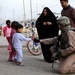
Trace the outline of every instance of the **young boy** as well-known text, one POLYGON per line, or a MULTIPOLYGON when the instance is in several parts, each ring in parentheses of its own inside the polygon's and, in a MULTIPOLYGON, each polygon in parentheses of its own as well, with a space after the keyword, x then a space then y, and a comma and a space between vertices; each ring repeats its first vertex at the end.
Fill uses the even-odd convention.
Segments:
POLYGON ((23 66, 22 60, 23 56, 22 47, 22 41, 30 41, 31 39, 32 38, 27 38, 23 35, 21 34, 23 30, 23 26, 20 24, 16 26, 15 29, 16 29, 16 33, 13 35, 12 44, 15 49, 17 53, 15 57, 15 58, 17 61, 19 66, 23 66))

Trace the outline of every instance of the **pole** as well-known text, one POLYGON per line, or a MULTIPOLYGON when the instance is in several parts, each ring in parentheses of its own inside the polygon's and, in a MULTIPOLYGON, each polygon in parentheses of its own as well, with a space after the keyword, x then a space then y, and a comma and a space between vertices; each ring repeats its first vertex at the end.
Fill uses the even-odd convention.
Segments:
POLYGON ((25 10, 25 1, 23 0, 23 4, 24 16, 24 26, 26 21, 25 10))
MULTIPOLYGON (((25 1, 23 0, 23 5, 24 17, 24 22, 25 32, 26 33, 26 24, 25 26, 26 22, 26 18, 25 9, 25 1)), ((27 38, 27 33, 26 35, 25 33, 26 36, 27 38)))
POLYGON ((31 23, 32 21, 32 4, 31 0, 30 1, 30 6, 31 18, 31 23))
POLYGON ((38 16, 38 7, 36 2, 36 19, 38 16))
POLYGON ((13 19, 15 22, 15 13, 13 8, 13 19))

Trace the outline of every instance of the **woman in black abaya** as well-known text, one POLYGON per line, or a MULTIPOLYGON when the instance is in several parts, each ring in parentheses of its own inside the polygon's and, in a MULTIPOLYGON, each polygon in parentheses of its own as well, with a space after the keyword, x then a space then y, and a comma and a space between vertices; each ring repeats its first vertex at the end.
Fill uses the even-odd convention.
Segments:
MULTIPOLYGON (((48 7, 45 7, 43 10, 42 14, 40 16, 37 20, 36 22, 36 26, 39 37, 39 39, 52 38, 50 37, 58 36, 58 29, 59 31, 57 23, 56 18, 53 13, 52 13, 48 7)), ((44 60, 50 63, 52 62, 51 57, 52 57, 52 53, 50 51, 50 47, 54 45, 53 44, 51 45, 52 44, 46 45, 45 46, 42 42, 41 44, 42 52, 43 52, 44 60)))

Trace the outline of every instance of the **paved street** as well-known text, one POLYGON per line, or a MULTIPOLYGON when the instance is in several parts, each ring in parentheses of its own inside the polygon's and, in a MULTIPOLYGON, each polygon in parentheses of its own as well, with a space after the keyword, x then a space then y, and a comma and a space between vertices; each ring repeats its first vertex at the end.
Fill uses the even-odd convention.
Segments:
POLYGON ((7 47, 6 47, 8 43, 7 42, 5 38, 4 37, 0 37, 0 45, 3 45, 1 46, 0 47, 0 75, 58 75, 56 71, 57 71, 58 62, 57 64, 56 62, 53 70, 51 67, 52 64, 48 63, 43 60, 43 58, 42 54, 39 56, 34 56, 29 53, 26 47, 23 47, 23 53, 24 55, 23 62, 25 66, 21 67, 23 66, 17 66, 14 62, 10 62, 6 61, 8 60, 8 54, 7 47), (3 39, 3 43, 2 41, 3 39))
POLYGON ((6 48, 0 48, 0 75, 56 75, 56 73, 54 70, 55 69, 56 70, 57 67, 55 66, 53 70, 52 67, 51 69, 51 64, 50 63, 46 63, 43 59, 42 55, 38 56, 34 56, 30 54, 26 48, 23 49, 24 59, 23 57, 23 62, 25 66, 21 67, 23 66, 17 66, 14 62, 10 62, 6 61, 8 60, 8 50, 7 52, 6 48))

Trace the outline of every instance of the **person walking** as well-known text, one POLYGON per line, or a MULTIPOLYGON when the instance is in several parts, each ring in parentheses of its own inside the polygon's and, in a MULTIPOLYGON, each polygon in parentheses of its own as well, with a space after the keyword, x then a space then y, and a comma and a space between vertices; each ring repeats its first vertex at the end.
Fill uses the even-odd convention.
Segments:
MULTIPOLYGON (((45 7, 43 10, 43 11, 40 16, 37 20, 36 22, 36 26, 39 38, 39 41, 41 39, 50 38, 56 36, 58 36, 58 30, 59 32, 57 21, 55 16, 52 12, 48 7, 45 7)), ((52 57, 52 53, 50 51, 50 47, 54 44, 45 45, 41 43, 40 42, 42 50, 44 58, 44 60, 48 62, 49 63, 53 62, 52 61, 51 58, 52 57)))
POLYGON ((70 6, 68 2, 70 0, 60 0, 61 5, 63 8, 61 12, 61 15, 64 16, 68 17, 70 19, 70 23, 71 27, 75 27, 75 9, 71 6, 70 6))
POLYGON ((17 64, 20 66, 24 66, 24 64, 22 62, 23 57, 22 46, 22 41, 30 41, 31 39, 32 38, 27 38, 22 34, 23 30, 23 26, 20 24, 15 27, 16 32, 13 36, 12 40, 12 44, 17 53, 15 57, 16 61, 17 59, 17 64))

